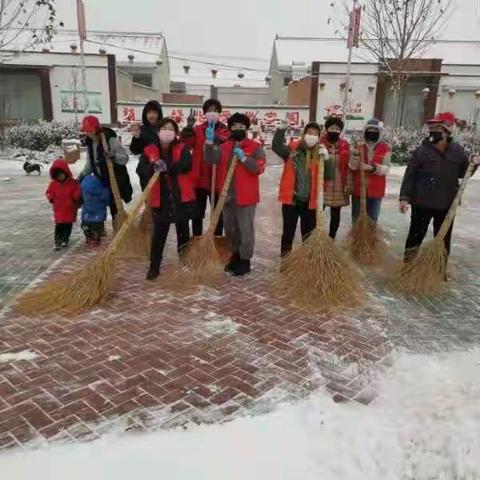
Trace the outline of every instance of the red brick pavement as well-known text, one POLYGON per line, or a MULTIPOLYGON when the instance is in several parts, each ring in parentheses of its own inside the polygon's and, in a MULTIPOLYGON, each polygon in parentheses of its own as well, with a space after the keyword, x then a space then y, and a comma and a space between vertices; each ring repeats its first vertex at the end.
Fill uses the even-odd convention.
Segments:
MULTIPOLYGON (((258 213, 258 246, 254 272, 245 279, 227 278, 220 288, 202 288, 191 292, 175 293, 158 284, 147 284, 144 280, 146 265, 142 263, 125 263, 120 267, 118 284, 112 297, 103 305, 76 317, 66 318, 59 315, 29 318, 7 311, 0 326, 0 353, 31 350, 39 356, 33 360, 0 364, 0 448, 24 445, 33 440, 58 441, 92 440, 110 429, 131 430, 152 430, 186 425, 190 422, 220 422, 241 415, 263 413, 282 401, 302 398, 322 386, 333 395, 336 401, 351 400, 367 403, 371 398, 368 383, 372 366, 388 354, 390 347, 388 340, 374 320, 360 323, 348 315, 322 316, 305 314, 282 305, 271 295, 270 286, 277 264, 279 217, 272 215, 275 192, 271 189, 258 213)), ((55 270, 69 269, 81 265, 89 255, 80 245, 55 270)), ((173 264, 174 252, 169 248, 169 263, 173 264)))

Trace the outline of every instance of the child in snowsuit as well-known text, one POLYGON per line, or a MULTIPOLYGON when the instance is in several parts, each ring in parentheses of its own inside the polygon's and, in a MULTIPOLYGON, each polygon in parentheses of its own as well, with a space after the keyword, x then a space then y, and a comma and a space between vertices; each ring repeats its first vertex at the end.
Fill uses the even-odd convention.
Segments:
POLYGON ((99 178, 94 175, 88 175, 82 180, 81 187, 83 203, 81 218, 82 221, 81 226, 86 238, 87 245, 91 247, 97 247, 100 245, 102 233, 105 228, 105 222, 107 218, 107 208, 110 203, 110 193, 108 187, 105 186, 99 178))
POLYGON ((247 138, 247 132, 250 126, 250 120, 245 114, 236 113, 228 119, 228 125, 230 132, 230 139, 218 146, 215 142, 215 126, 208 127, 205 132, 206 141, 205 146, 205 162, 217 165, 217 191, 221 191, 226 178, 228 169, 235 156, 237 160, 233 179, 228 192, 227 198, 223 213, 225 230, 231 249, 232 255, 229 263, 225 268, 226 272, 238 277, 249 273, 251 269, 250 262, 254 252, 255 236, 254 224, 256 205, 260 202, 259 177, 264 171, 266 166, 265 153, 259 143, 247 138))
POLYGON ((68 163, 62 158, 55 160, 50 170, 51 181, 46 192, 46 197, 53 206, 53 210, 55 223, 55 237, 54 249, 58 251, 62 248, 68 247, 73 225, 76 220, 81 194, 80 185, 73 177, 68 163))

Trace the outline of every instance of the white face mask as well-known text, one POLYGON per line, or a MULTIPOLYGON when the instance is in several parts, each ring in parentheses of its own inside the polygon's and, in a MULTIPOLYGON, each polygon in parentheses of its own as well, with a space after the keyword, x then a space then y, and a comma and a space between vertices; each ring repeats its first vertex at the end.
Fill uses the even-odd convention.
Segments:
POLYGON ((319 137, 317 135, 307 134, 304 137, 306 145, 310 148, 315 146, 319 141, 319 137))
POLYGON ((166 130, 160 130, 159 133, 159 137, 162 144, 167 144, 171 143, 175 139, 176 135, 175 131, 164 129, 166 130))
POLYGON ((212 111, 214 112, 207 112, 205 115, 206 118, 208 122, 212 122, 217 123, 220 117, 220 115, 218 112, 212 111))

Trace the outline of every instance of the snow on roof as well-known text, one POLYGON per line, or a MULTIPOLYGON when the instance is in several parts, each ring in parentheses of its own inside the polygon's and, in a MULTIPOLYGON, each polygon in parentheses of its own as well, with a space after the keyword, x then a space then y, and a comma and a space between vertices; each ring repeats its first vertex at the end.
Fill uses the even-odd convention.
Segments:
MULTIPOLYGON (((166 45, 165 39, 161 33, 155 34, 144 34, 140 33, 136 34, 128 32, 102 32, 88 31, 88 40, 84 42, 84 49, 86 54, 98 54, 100 49, 105 50, 107 54, 114 54, 118 63, 127 62, 130 55, 134 55, 136 62, 152 64, 160 57, 162 50, 166 45)), ((48 48, 53 53, 63 53, 70 52, 70 45, 76 45, 79 52, 79 41, 77 31, 69 30, 71 31, 60 31, 55 37, 53 41, 41 44, 36 46, 35 50, 40 51, 44 48, 48 48)))
MULTIPOLYGON (((348 58, 348 52, 345 41, 340 39, 303 38, 301 37, 279 37, 275 42, 279 67, 291 66, 294 61, 296 64, 304 62, 308 67, 313 61, 328 62, 346 62, 348 58)), ((424 58, 439 58, 443 59, 443 64, 480 64, 480 41, 476 42, 444 41, 440 40, 425 51, 422 56, 424 58)), ((353 62, 367 63, 372 61, 365 49, 360 48, 353 51, 353 62)))

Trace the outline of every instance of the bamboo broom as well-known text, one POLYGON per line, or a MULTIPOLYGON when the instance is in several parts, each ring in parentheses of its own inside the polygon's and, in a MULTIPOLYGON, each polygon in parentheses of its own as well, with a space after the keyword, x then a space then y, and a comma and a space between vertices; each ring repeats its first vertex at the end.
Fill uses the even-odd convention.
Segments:
POLYGON ((238 160, 236 156, 234 155, 230 164, 224 184, 218 202, 211 215, 209 228, 205 234, 198 238, 193 238, 187 248, 183 262, 182 272, 188 272, 196 283, 207 283, 214 282, 221 277, 223 271, 219 253, 216 247, 214 234, 226 201, 229 188, 230 187, 238 160))
POLYGON ((402 264, 394 279, 394 286, 403 293, 414 294, 423 294, 429 296, 437 295, 441 291, 445 281, 447 270, 447 253, 444 242, 445 237, 452 225, 459 205, 467 184, 474 172, 475 167, 472 161, 467 170, 461 185, 436 237, 422 246, 415 258, 402 264))
MULTIPOLYGON (((149 254, 151 231, 143 227, 145 223, 142 224, 143 214, 139 219, 135 219, 131 226, 127 237, 122 245, 122 254, 127 257, 136 256, 148 256, 149 254)), ((115 235, 127 219, 128 215, 124 207, 114 169, 112 161, 109 159, 106 160, 112 192, 117 210, 117 214, 113 219, 113 226, 115 235)), ((106 139, 105 134, 101 131, 101 138, 104 151, 107 152, 109 148, 106 139)), ((146 207, 144 211, 146 217, 150 212, 151 219, 151 210, 146 207)))
MULTIPOLYGON (((381 262, 386 248, 386 243, 384 239, 383 233, 374 220, 370 218, 367 212, 367 181, 365 171, 360 169, 361 192, 360 193, 360 212, 359 216, 352 227, 348 237, 348 244, 349 250, 352 256, 358 263, 366 265, 375 265, 381 262)), ((363 143, 358 145, 360 154, 360 162, 364 164, 364 150, 363 143)))
MULTIPOLYGON (((229 257, 230 251, 228 243, 228 239, 224 236, 219 237, 215 236, 215 245, 217 249, 221 261, 229 257)), ((211 211, 213 211, 215 207, 216 195, 216 186, 217 166, 213 164, 212 170, 211 193, 211 211)), ((216 230, 217 226, 216 224, 215 228, 216 230)))
POLYGON ((96 305, 106 297, 112 289, 115 278, 115 269, 117 260, 121 256, 122 244, 152 188, 154 184, 158 179, 160 173, 155 173, 148 183, 147 187, 108 247, 94 258, 84 267, 79 271, 68 273, 59 278, 42 285, 21 295, 14 305, 15 309, 23 314, 34 315, 55 312, 74 313, 96 305))
MULTIPOLYGON (((110 158, 105 158, 106 162, 108 171, 111 189, 117 211, 117 213, 113 219, 113 228, 115 233, 118 231, 126 220, 128 215, 124 207, 114 170, 113 164, 110 158)), ((107 153, 109 152, 109 147, 104 132, 101 132, 100 135, 103 148, 104 152, 107 153)))
POLYGON ((338 248, 325 230, 325 218, 322 207, 324 202, 324 158, 319 156, 318 176, 317 180, 318 196, 316 213, 317 221, 316 228, 305 242, 284 258, 282 268, 278 278, 274 283, 274 289, 280 297, 300 308, 308 311, 324 313, 341 306, 354 306, 360 303, 361 295, 358 286, 359 282, 358 273, 349 259, 338 248))

